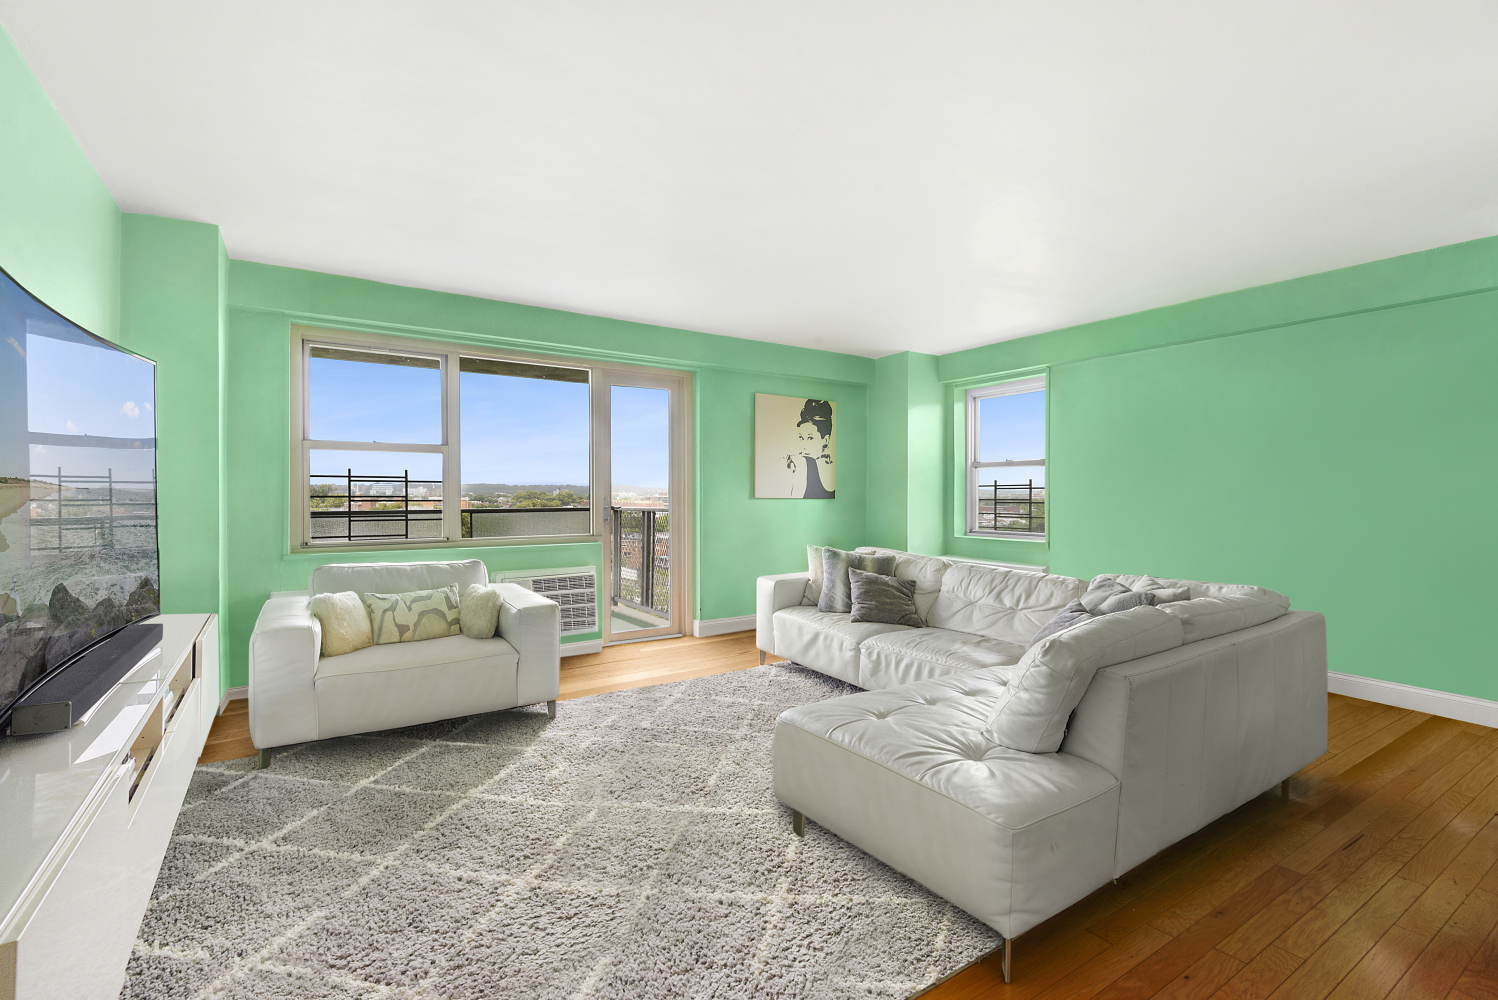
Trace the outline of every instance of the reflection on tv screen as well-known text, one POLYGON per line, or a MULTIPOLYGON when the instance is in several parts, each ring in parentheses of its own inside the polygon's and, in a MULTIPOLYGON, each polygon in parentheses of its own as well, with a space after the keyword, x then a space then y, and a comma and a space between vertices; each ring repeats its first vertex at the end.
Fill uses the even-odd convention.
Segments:
POLYGON ((72 656, 130 622, 160 612, 155 459, 154 365, 84 331, 38 301, 0 270, 0 713, 27 687, 72 656))

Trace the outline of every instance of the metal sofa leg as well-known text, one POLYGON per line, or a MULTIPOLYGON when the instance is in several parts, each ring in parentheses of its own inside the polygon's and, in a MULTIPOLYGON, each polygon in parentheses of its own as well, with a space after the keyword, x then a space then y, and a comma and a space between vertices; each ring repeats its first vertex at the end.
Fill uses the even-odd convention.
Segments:
POLYGON ((1005 938, 1001 946, 1003 950, 1002 961, 1002 970, 1004 982, 1007 984, 1011 983, 1011 966, 1013 947, 1013 938, 1005 938))
POLYGON ((767 658, 767 653, 763 650, 759 650, 759 664, 764 665, 767 658))
POLYGON ((259 754, 258 769, 267 769, 270 767, 272 758, 272 748, 264 748, 259 750, 259 754))
POLYGON ((801 837, 805 837, 805 815, 798 810, 793 810, 793 831, 796 836, 801 837))
POLYGON ((557 706, 557 700, 549 700, 547 703, 548 718, 553 720, 556 718, 557 706))

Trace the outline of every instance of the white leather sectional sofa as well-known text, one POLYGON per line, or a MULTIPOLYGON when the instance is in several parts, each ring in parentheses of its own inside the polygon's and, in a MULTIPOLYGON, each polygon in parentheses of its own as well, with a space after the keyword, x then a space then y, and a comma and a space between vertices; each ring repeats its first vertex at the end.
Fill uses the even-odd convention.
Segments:
POLYGON ((1083 580, 900 553, 895 574, 918 582, 916 601, 930 628, 858 623, 804 604, 805 572, 759 579, 758 641, 761 648, 870 690, 789 710, 778 719, 774 741, 774 791, 803 824, 804 815, 949 899, 1004 935, 1006 977, 1014 938, 1216 818, 1273 787, 1327 750, 1325 622, 1321 614, 1290 611, 1288 599, 1263 588, 1121 576, 1127 586, 1190 587, 1190 600, 1121 612, 1042 640, 1027 653, 1025 645, 1041 626, 1089 587, 1083 580), (1059 746, 1052 752, 1023 752, 995 741, 996 714, 1046 657, 1086 664, 1060 718, 1050 722, 1059 746))
POLYGON ((311 596, 322 593, 404 593, 456 585, 489 584, 485 564, 477 560, 446 562, 331 564, 313 570, 306 593, 276 594, 263 606, 249 642, 249 719, 252 739, 267 764, 271 748, 333 737, 416 725, 450 718, 546 702, 553 713, 559 690, 560 641, 558 604, 515 584, 492 584, 502 595, 496 636, 480 640, 463 635, 371 646, 338 656, 321 656, 322 625, 309 610, 311 596))

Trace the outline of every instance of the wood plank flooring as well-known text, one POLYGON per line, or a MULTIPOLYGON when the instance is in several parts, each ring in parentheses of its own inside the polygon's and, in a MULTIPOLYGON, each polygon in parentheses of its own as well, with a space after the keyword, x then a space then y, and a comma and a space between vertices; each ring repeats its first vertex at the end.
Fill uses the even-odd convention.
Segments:
MULTIPOLYGON (((1328 698, 1329 752, 1293 777, 1289 800, 1267 792, 1015 940, 1014 983, 1006 985, 993 955, 924 993, 923 1000, 1143 1000, 1363 1000, 1423 998, 1498 1000, 1498 730, 1334 695, 1328 698)), ((562 699, 750 668, 758 662, 751 631, 706 639, 685 638, 614 646, 596 654, 563 659, 562 699)), ((202 762, 252 755, 243 700, 216 719, 202 762)))

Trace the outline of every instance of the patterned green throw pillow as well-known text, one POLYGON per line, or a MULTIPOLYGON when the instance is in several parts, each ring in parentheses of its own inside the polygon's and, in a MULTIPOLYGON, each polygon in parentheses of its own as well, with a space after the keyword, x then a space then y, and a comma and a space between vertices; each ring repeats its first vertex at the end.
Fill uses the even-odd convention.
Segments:
POLYGON ((369 611, 374 644, 382 644, 423 640, 461 634, 459 594, 456 585, 438 589, 398 594, 362 594, 362 600, 369 611))

